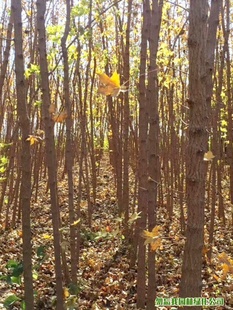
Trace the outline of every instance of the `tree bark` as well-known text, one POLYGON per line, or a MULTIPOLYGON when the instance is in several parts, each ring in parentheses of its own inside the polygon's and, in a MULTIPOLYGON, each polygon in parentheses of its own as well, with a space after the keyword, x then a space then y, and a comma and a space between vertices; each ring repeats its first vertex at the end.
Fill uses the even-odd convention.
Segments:
POLYGON ((22 135, 21 165, 21 170, 22 176, 21 176, 20 199, 20 207, 22 211, 22 222, 23 244, 23 259, 24 281, 25 296, 24 298, 26 309, 34 309, 33 281, 32 274, 32 255, 31 232, 31 223, 30 216, 31 212, 30 208, 31 196, 31 165, 30 144, 27 140, 30 132, 30 123, 27 110, 26 91, 24 73, 23 41, 22 30, 22 5, 20 0, 12 0, 11 6, 12 8, 14 24, 15 59, 16 84, 17 100, 17 112, 22 135))
MULTIPOLYGON (((128 228, 129 212, 129 132, 130 114, 129 99, 129 95, 127 91, 124 95, 124 107, 123 112, 124 116, 123 123, 123 176, 122 203, 124 215, 125 229, 125 234, 128 242, 131 239, 126 236, 130 236, 128 228)), ((128 0, 128 15, 126 33, 126 40, 124 50, 125 50, 124 57, 124 70, 123 74, 126 82, 126 86, 129 87, 130 71, 130 40, 131 24, 131 20, 132 0, 128 0)))
MULTIPOLYGON (((149 45, 150 56, 149 60, 148 77, 148 83, 146 97, 148 106, 149 116, 148 122, 149 126, 148 141, 148 213, 148 230, 152 231, 156 224, 157 198, 157 188, 160 176, 159 165, 159 123, 158 100, 158 91, 156 63, 157 52, 158 50, 159 37, 161 22, 163 1, 153 1, 150 14, 150 22, 149 45)), ((148 280, 147 303, 147 310, 151 310, 155 309, 156 286, 155 269, 155 252, 149 250, 148 255, 148 280)))
MULTIPOLYGON (((214 64, 216 44, 217 35, 216 37, 217 29, 219 22, 219 16, 221 5, 221 0, 212 0, 210 14, 208 22, 208 30, 206 52, 207 50, 206 61, 206 70, 207 74, 206 85, 207 106, 209 109, 209 115, 211 115, 211 101, 212 96, 213 92, 213 82, 214 64)), ((209 233, 209 241, 210 247, 208 253, 208 258, 211 259, 212 248, 214 229, 215 213, 215 209, 217 197, 217 188, 216 184, 217 172, 217 162, 214 160, 212 164, 212 180, 211 203, 211 213, 209 233)), ((218 100, 215 109, 212 116, 211 116, 213 137, 212 140, 212 150, 216 157, 217 154, 218 144, 217 124, 218 106, 218 100)))
POLYGON ((73 152, 72 129, 71 106, 69 86, 69 76, 68 53, 66 43, 70 28, 70 17, 71 9, 70 0, 66 0, 66 24, 64 34, 61 41, 62 50, 64 67, 64 98, 65 108, 67 113, 66 126, 66 154, 65 152, 66 160, 66 168, 68 176, 68 185, 69 195, 68 193, 69 201, 69 209, 70 231, 70 243, 71 265, 71 281, 75 286, 77 282, 77 259, 76 242, 77 244, 76 237, 76 227, 71 224, 75 221, 74 202, 73 175, 73 168, 74 156, 73 152))
POLYGON ((138 189, 138 212, 141 212, 140 217, 137 222, 136 230, 135 235, 135 241, 138 247, 138 256, 137 279, 137 307, 144 309, 146 302, 146 249, 144 244, 144 240, 141 235, 142 231, 146 229, 147 215, 148 195, 147 182, 148 184, 147 161, 147 142, 148 120, 148 108, 146 98, 146 69, 147 47, 147 42, 149 34, 149 20, 148 13, 149 1, 145 0, 143 3, 143 14, 142 37, 140 56, 140 67, 139 90, 139 147, 138 170, 138 176, 139 180, 138 189))
MULTIPOLYGON (((204 153, 207 152, 208 142, 208 131, 209 119, 208 110, 206 99, 206 44, 207 22, 207 14, 208 0, 190 0, 190 18, 188 43, 189 49, 189 97, 188 101, 189 105, 190 119, 188 134, 189 139, 186 157, 187 169, 186 176, 188 217, 187 222, 186 240, 184 254, 182 269, 182 274, 180 286, 180 297, 197 297, 201 296, 202 282, 201 276, 202 266, 202 253, 204 242, 204 215, 205 197, 206 163, 203 159, 204 153)), ((191 308, 194 309, 200 309, 199 305, 191 308)), ((182 309, 187 309, 190 307, 185 307, 182 309)))
POLYGON ((56 290, 57 301, 56 308, 58 310, 64 310, 63 299, 61 257, 60 234, 59 235, 60 218, 58 201, 57 188, 57 164, 55 148, 54 133, 54 125, 52 120, 50 116, 49 109, 51 103, 50 94, 48 73, 48 69, 46 47, 45 15, 46 7, 46 0, 37 0, 37 13, 38 41, 39 59, 41 78, 42 100, 43 101, 42 108, 43 117, 45 129, 45 145, 46 159, 48 170, 48 178, 51 200, 51 206, 52 218, 53 230, 54 244, 55 264, 56 290))

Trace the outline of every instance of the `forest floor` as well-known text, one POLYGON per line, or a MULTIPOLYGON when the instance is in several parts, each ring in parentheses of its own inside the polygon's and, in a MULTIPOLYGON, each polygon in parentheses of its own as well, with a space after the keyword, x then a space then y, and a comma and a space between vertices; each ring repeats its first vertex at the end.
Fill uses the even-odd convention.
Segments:
MULTIPOLYGON (((97 309, 136 309, 136 269, 130 267, 129 254, 122 235, 122 221, 118 214, 115 193, 115 187, 113 174, 111 166, 106 162, 100 170, 100 176, 98 177, 97 202, 93 209, 93 219, 91 229, 87 224, 87 201, 84 193, 81 203, 82 222, 81 227, 82 244, 80 255, 79 278, 78 289, 79 293, 78 298, 70 294, 68 288, 64 288, 64 293, 67 309, 78 309, 82 310, 97 309)), ((42 180, 39 185, 39 195, 37 201, 32 203, 33 268, 34 283, 36 295, 36 309, 55 309, 55 281, 51 214, 48 196, 46 180, 42 180)), ((185 237, 180 233, 179 210, 178 206, 174 210, 174 216, 172 221, 168 219, 166 206, 160 206, 158 214, 158 225, 162 227, 161 243, 156 252, 157 296, 162 298, 179 296, 179 283, 181 275, 181 268, 185 237)), ((214 297, 224 297, 226 306, 221 307, 216 306, 210 309, 233 309, 233 240, 230 230, 232 231, 230 224, 224 225, 216 218, 215 227, 215 235, 211 262, 207 257, 207 252, 203 251, 203 297, 209 298, 214 297)), ((22 233, 20 225, 5 231, 4 216, 1 217, 0 226, 0 309, 5 309, 3 304, 11 296, 16 296, 20 299, 14 301, 14 306, 9 306, 8 309, 22 309, 21 302, 23 290, 21 263, 22 259, 22 233)), ((58 186, 63 238, 62 247, 64 252, 68 254, 68 227, 69 223, 66 179, 59 181, 58 186)), ((158 309, 177 309, 174 307, 158 307, 158 309)), ((208 237, 206 228, 206 241, 207 245, 208 237)), ((206 219, 210 216, 207 211, 206 219)), ((75 200, 79 199, 75 195, 75 200)))

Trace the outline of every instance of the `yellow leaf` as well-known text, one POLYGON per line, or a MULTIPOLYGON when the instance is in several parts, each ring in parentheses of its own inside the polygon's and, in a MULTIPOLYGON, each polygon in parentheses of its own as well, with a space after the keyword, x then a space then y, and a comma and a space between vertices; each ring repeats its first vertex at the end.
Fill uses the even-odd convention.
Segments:
POLYGON ((70 295, 68 288, 65 287, 63 290, 63 294, 65 299, 69 297, 70 295))
POLYGON ((160 233, 161 227, 159 226, 155 226, 152 230, 151 232, 144 230, 142 233, 142 237, 146 239, 144 243, 144 245, 150 244, 151 245, 151 249, 155 251, 157 248, 161 246, 161 242, 162 240, 158 237, 160 237, 160 233))
POLYGON ((47 234, 43 234, 42 238, 44 239, 51 240, 54 238, 52 236, 47 234))
POLYGON ((213 277, 217 282, 221 282, 221 279, 215 274, 214 273, 213 277))
POLYGON ((118 94, 120 90, 119 88, 114 87, 111 85, 100 85, 98 88, 98 93, 102 94, 103 95, 109 96, 110 94, 112 97, 116 97, 118 94))
POLYGON ((142 237, 146 238, 150 237, 148 238, 154 238, 159 236, 159 231, 160 233, 161 227, 159 226, 155 226, 152 230, 151 232, 150 232, 146 230, 143 231, 142 236, 142 237))
POLYGON ((98 88, 98 93, 102 94, 107 96, 110 95, 113 97, 117 96, 119 94, 120 88, 120 77, 118 73, 116 72, 115 71, 111 77, 108 76, 104 73, 96 73, 100 76, 99 77, 100 84, 98 88))
POLYGON ((158 236, 160 232, 161 228, 160 226, 155 226, 152 231, 154 237, 158 236))
POLYGON ((95 260, 90 258, 89 260, 88 258, 88 264, 90 267, 94 267, 94 266, 96 262, 95 260))
POLYGON ((29 135, 29 137, 25 140, 30 141, 30 145, 32 145, 36 142, 37 143, 40 141, 38 139, 39 137, 33 135, 29 135))
POLYGON ((219 261, 223 263, 229 263, 229 259, 228 255, 224 252, 223 252, 219 254, 218 257, 219 261))
POLYGON ((225 262, 222 266, 223 275, 222 273, 221 279, 224 280, 226 278, 228 271, 229 273, 229 268, 228 264, 225 264, 225 262))
POLYGON ((111 77, 110 79, 116 86, 117 87, 121 88, 120 87, 120 77, 118 73, 116 72, 114 72, 111 77))
POLYGON ((18 235, 21 239, 23 235, 23 234, 22 230, 20 230, 18 231, 18 235))
POLYGON ((72 226, 76 226, 80 221, 80 219, 79 219, 75 221, 70 225, 72 226))
POLYGON ((143 230, 142 235, 142 237, 147 238, 152 238, 153 236, 152 232, 146 231, 148 230, 143 230))
POLYGON ((151 242, 150 247, 151 245, 151 250, 154 251, 155 251, 162 246, 162 242, 160 241, 163 241, 159 238, 158 237, 155 241, 151 242))
POLYGON ((205 153, 204 156, 203 160, 206 161, 211 161, 214 157, 215 159, 215 157, 212 152, 213 151, 209 151, 205 153))
POLYGON ((229 274, 227 273, 233 274, 233 260, 224 252, 223 252, 219 254, 218 257, 219 260, 222 264, 221 269, 222 267, 222 273, 223 271, 221 278, 221 279, 225 279, 227 274, 229 274))

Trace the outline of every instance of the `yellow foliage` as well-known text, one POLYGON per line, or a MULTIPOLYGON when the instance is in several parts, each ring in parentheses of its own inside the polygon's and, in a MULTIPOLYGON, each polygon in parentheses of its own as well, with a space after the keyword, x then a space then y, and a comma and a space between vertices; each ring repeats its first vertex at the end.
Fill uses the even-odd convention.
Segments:
POLYGON ((229 265, 225 263, 223 264, 222 265, 222 275, 221 279, 224 280, 226 277, 229 271, 229 265))
POLYGON ((72 226, 76 226, 78 223, 79 225, 80 219, 79 219, 75 221, 70 225, 72 226))
POLYGON ((161 227, 159 226, 155 226, 151 232, 150 232, 146 230, 144 230, 142 236, 145 238, 149 238, 147 237, 151 238, 158 237, 159 233, 161 229, 161 227))
POLYGON ((68 288, 65 287, 63 290, 63 294, 65 299, 69 297, 70 295, 68 288))
POLYGON ((160 233, 161 227, 159 226, 155 226, 152 230, 151 232, 144 230, 142 234, 142 237, 146 239, 144 243, 145 245, 150 244, 151 249, 152 251, 156 251, 159 247, 160 249, 162 245, 162 239, 160 237, 160 233))
POLYGON ((204 161, 213 161, 211 160, 215 157, 212 152, 213 151, 209 151, 204 154, 204 159, 203 157, 204 161))
POLYGON ((161 248, 162 244, 162 240, 159 238, 158 238, 150 244, 151 248, 152 251, 156 251, 157 249, 161 248))
POLYGON ((32 144, 37 143, 39 142, 40 139, 41 141, 41 137, 36 136, 32 135, 28 135, 30 136, 25 140, 30 141, 30 145, 34 145, 32 144))
POLYGON ((224 280, 229 272, 231 274, 233 275, 233 259, 232 259, 224 252, 223 252, 219 254, 218 257, 219 260, 222 264, 221 269, 222 267, 222 274, 221 279, 224 280))
POLYGON ((223 263, 227 263, 229 258, 228 257, 226 253, 224 252, 223 252, 219 254, 218 257, 219 261, 223 263))
POLYGON ((100 84, 98 88, 98 93, 102 94, 107 96, 110 95, 113 97, 117 96, 119 94, 120 90, 120 77, 118 73, 116 72, 115 71, 111 77, 108 76, 104 73, 96 73, 100 76, 99 77, 100 84))
POLYGON ((48 234, 43 234, 42 238, 48 240, 52 240, 53 238, 53 236, 48 234))

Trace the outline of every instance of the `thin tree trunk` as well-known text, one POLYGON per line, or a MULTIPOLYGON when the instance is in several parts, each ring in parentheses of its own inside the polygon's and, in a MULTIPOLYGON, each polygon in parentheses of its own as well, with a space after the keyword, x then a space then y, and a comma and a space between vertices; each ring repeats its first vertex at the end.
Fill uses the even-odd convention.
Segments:
POLYGON ((224 50, 226 58, 226 83, 227 105, 227 120, 228 126, 227 131, 227 135, 229 143, 228 142, 227 149, 228 157, 230 168, 229 166, 230 178, 230 195, 231 205, 233 202, 233 132, 232 130, 233 126, 232 113, 233 111, 232 96, 231 67, 232 66, 231 61, 231 54, 229 44, 230 26, 231 28, 230 19, 230 1, 226 0, 225 4, 226 6, 226 24, 224 28, 223 26, 224 40, 224 50))
MULTIPOLYGON (((7 67, 9 60, 10 51, 11 47, 11 41, 13 25, 13 14, 12 16, 11 14, 10 19, 8 24, 6 45, 3 55, 4 53, 4 57, 1 65, 0 76, 0 105, 2 108, 2 93, 5 77, 6 77, 7 67)), ((0 127, 1 129, 1 125, 0 127)))
POLYGON ((66 154, 65 152, 66 158, 66 168, 68 176, 68 185, 69 209, 70 233, 70 243, 71 265, 71 281, 75 286, 77 282, 77 263, 76 240, 76 228, 73 224, 75 220, 74 203, 73 173, 73 164, 74 160, 72 134, 72 128, 71 107, 69 85, 69 75, 68 54, 67 50, 66 43, 70 28, 70 12, 71 14, 70 0, 66 0, 66 22, 65 31, 61 41, 62 50, 64 66, 64 96, 65 108, 67 113, 66 126, 66 154))
MULTIPOLYGON (((146 229, 147 215, 148 195, 147 184, 148 186, 147 161, 147 142, 148 120, 148 110, 146 98, 146 62, 147 54, 148 26, 149 21, 148 12, 149 3, 148 0, 143 1, 143 14, 142 37, 140 57, 140 68, 139 91, 139 151, 138 174, 139 179, 138 188, 138 212, 141 212, 140 217, 137 223, 135 234, 135 241, 138 248, 138 256, 137 279, 137 307, 144 309, 146 301, 146 250, 143 239, 140 234, 146 229)), ((134 251, 137 253, 136 246, 134 251)))
POLYGON ((38 37, 39 42, 38 46, 39 54, 39 60, 41 75, 42 101, 43 101, 42 108, 45 130, 45 144, 46 160, 48 168, 48 178, 51 200, 51 206, 54 242, 55 266, 56 288, 56 293, 57 299, 56 310, 64 310, 63 299, 62 277, 61 258, 60 233, 59 235, 60 218, 58 201, 57 188, 57 166, 55 146, 54 137, 54 125, 49 112, 49 108, 51 104, 48 74, 48 69, 46 47, 45 15, 46 7, 46 0, 37 0, 37 24, 39 36, 38 37))
POLYGON ((17 110, 19 122, 21 128, 22 138, 21 161, 21 170, 22 174, 20 192, 20 204, 22 211, 22 221, 23 243, 23 264, 24 274, 25 304, 27 310, 34 308, 33 282, 32 273, 32 259, 31 228, 30 214, 31 190, 31 165, 30 144, 27 140, 30 130, 30 123, 27 110, 26 95, 26 91, 24 73, 23 41, 22 32, 22 8, 21 1, 17 0, 12 0, 12 8, 14 23, 15 60, 16 81, 17 103, 17 110))
MULTIPOLYGON (((153 1, 150 17, 149 49, 150 55, 148 73, 148 84, 146 96, 148 107, 149 117, 148 121, 149 125, 148 142, 148 230, 152 231, 156 224, 157 198, 157 188, 160 176, 159 167, 159 124, 158 101, 158 87, 157 82, 156 59, 157 55, 162 12, 163 1, 153 1)), ((155 252, 149 250, 148 255, 148 280, 147 303, 147 310, 151 310, 155 309, 156 286, 155 271, 155 252)))
MULTIPOLYGON (((212 76, 214 71, 214 56, 216 45, 216 41, 217 37, 216 35, 219 22, 219 16, 221 5, 221 0, 212 0, 210 14, 208 24, 208 29, 207 44, 206 48, 207 52, 206 65, 207 74, 206 83, 207 108, 209 109, 209 115, 211 115, 211 101, 213 90, 213 80, 212 76)), ((217 164, 215 160, 212 164, 212 182, 209 183, 213 186, 210 191, 211 195, 211 215, 210 222, 209 241, 210 249, 209 247, 208 256, 210 260, 211 258, 212 248, 214 229, 215 209, 217 197, 217 190, 216 192, 217 186, 216 182, 217 172, 216 166, 217 164)), ((216 156, 218 142, 217 141, 217 119, 212 116, 211 118, 212 122, 213 133, 212 150, 216 156)), ((216 108, 216 110, 218 106, 218 102, 216 108)))
MULTIPOLYGON (((130 118, 129 95, 127 91, 124 96, 124 108, 123 113, 124 111, 123 130, 123 178, 122 201, 122 207, 124 214, 125 227, 125 231, 126 239, 129 234, 128 228, 129 212, 129 128, 130 118)), ((124 58, 124 77, 126 82, 126 86, 130 85, 129 84, 130 72, 130 35, 131 27, 130 29, 131 21, 132 0, 128 0, 128 15, 126 33, 126 38, 124 58)))

